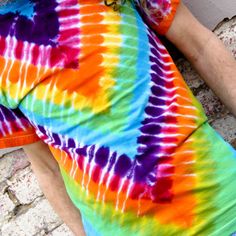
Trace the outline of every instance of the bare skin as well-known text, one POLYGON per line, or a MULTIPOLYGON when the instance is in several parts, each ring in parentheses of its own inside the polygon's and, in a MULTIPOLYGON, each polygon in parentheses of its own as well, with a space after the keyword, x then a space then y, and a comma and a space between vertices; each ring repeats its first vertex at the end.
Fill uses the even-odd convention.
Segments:
POLYGON ((181 3, 178 9, 174 20, 166 36, 186 57, 209 86, 236 117, 236 61, 220 40, 213 33, 198 22, 185 5, 181 3))
POLYGON ((41 141, 25 146, 24 145, 24 150, 29 158, 33 170, 35 174, 40 186, 46 197, 49 201, 53 208, 74 234, 76 236, 84 236, 86 235, 84 231, 79 210, 73 204, 68 195, 57 163, 50 151, 47 145, 41 141))
MULTIPOLYGON (((181 3, 178 9, 174 20, 166 36, 183 53, 196 69, 206 82, 215 92, 228 107, 236 117, 236 62, 229 52, 226 49, 223 44, 214 34, 199 23, 184 5, 181 3)), ((43 191, 55 210, 62 219, 74 233, 77 236, 81 236, 85 235, 83 228, 79 211, 73 204, 67 194, 60 173, 57 163, 50 152, 46 144, 39 142, 34 144, 26 146, 24 149, 28 155, 32 164, 32 167, 43 191)))

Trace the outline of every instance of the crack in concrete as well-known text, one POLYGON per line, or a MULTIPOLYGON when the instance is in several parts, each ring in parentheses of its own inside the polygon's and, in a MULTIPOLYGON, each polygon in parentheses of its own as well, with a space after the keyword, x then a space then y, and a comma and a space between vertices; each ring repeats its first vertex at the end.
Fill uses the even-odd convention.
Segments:
POLYGON ((22 204, 20 203, 17 205, 16 206, 13 211, 14 211, 14 216, 17 217, 27 212, 28 210, 36 207, 36 203, 39 201, 37 200, 44 199, 44 195, 39 195, 41 196, 36 197, 33 201, 27 204, 22 204))
POLYGON ((13 203, 16 205, 20 204, 19 200, 17 198, 13 192, 9 189, 9 187, 8 185, 4 191, 4 193, 6 193, 13 203))
POLYGON ((53 228, 47 232, 45 233, 48 234, 55 230, 64 224, 62 223, 58 225, 53 228))

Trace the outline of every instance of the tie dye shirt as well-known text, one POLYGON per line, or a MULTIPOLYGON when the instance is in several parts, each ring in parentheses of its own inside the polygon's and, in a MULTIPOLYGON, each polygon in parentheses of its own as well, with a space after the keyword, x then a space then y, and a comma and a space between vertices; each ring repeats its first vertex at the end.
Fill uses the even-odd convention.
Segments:
POLYGON ((232 235, 236 230, 236 152, 208 124, 202 108, 185 83, 167 51, 158 38, 157 34, 166 34, 173 20, 179 0, 142 0, 129 1, 117 12, 100 0, 17 0, 0 7, 0 120, 0 148, 28 144, 41 139, 48 145, 59 164, 68 193, 75 205, 80 209, 85 230, 88 236, 128 235, 132 236, 211 235, 232 235))

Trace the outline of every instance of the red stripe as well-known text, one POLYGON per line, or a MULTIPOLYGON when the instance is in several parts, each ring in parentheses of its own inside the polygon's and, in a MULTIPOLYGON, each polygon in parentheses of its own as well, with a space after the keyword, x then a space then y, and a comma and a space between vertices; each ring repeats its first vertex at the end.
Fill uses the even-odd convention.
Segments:
POLYGON ((61 32, 60 33, 59 42, 62 41, 63 41, 76 35, 79 35, 79 31, 80 33, 79 29, 75 28, 73 29, 71 29, 65 30, 61 32))
POLYGON ((65 10, 61 10, 58 12, 60 17, 69 17, 67 16, 72 17, 74 15, 78 15, 79 12, 78 9, 63 9, 65 10))
POLYGON ((5 52, 6 46, 5 38, 0 37, 0 55, 4 55, 5 52))
POLYGON ((22 41, 18 41, 15 49, 15 58, 20 60, 21 58, 22 60, 23 50, 23 46, 24 46, 22 41))

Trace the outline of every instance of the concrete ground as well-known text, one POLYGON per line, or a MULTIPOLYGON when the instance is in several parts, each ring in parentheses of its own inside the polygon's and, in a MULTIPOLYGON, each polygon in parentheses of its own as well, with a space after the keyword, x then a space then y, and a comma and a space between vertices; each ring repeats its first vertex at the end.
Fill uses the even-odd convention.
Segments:
MULTIPOLYGON (((45 198, 38 185, 35 177, 31 170, 30 165, 25 155, 21 149, 7 154, 0 153, 0 184, 0 235, 7 236, 30 236, 35 235, 66 236, 72 235, 68 228, 64 225, 59 217, 54 212, 45 198)), ((176 62, 181 72, 196 96, 202 104, 209 119, 210 124, 223 136, 225 140, 229 142, 236 148, 236 120, 228 111, 225 107, 206 85, 202 81, 198 75, 186 60, 182 58, 176 62)), ((231 51, 236 59, 236 17, 220 24, 215 31, 218 36, 231 51)))

